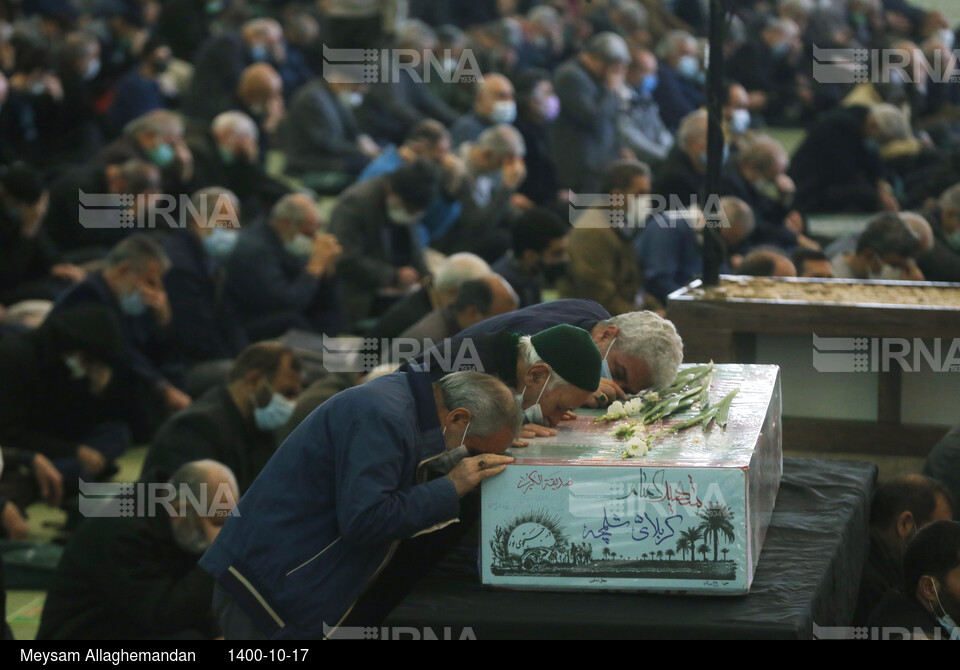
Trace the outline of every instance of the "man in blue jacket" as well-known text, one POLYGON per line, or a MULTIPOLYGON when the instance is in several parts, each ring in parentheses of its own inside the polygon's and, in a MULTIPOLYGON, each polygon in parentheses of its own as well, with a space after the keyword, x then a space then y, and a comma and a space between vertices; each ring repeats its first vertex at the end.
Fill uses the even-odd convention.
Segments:
POLYGON ((323 404, 292 433, 262 471, 199 564, 217 579, 213 605, 226 638, 296 639, 330 637, 391 558, 400 541, 441 528, 457 520, 460 510, 459 499, 488 477, 499 474, 512 459, 501 455, 518 433, 522 416, 510 390, 495 378, 472 371, 454 373, 434 383, 427 372, 413 369, 385 376, 339 393, 323 404), (451 469, 436 465, 451 450, 480 455, 464 458, 451 469), (430 480, 429 473, 448 473, 430 480))

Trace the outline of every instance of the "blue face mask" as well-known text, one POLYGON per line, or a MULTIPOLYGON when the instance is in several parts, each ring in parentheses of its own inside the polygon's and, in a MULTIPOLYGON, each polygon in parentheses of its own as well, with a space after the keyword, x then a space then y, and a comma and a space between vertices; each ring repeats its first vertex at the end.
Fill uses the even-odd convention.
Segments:
POLYGON ((89 63, 83 75, 83 80, 88 81, 93 80, 99 74, 101 67, 101 61, 98 59, 92 59, 89 63))
POLYGON ((148 152, 150 160, 156 165, 161 168, 164 168, 170 165, 174 159, 174 151, 171 145, 167 143, 163 143, 158 145, 148 152))
POLYGON ((235 159, 234 153, 230 149, 222 147, 218 147, 218 152, 223 163, 230 165, 234 163, 235 159))
POLYGON ((133 292, 122 296, 119 301, 121 309, 124 313, 130 316, 140 316, 146 311, 147 307, 143 299, 142 292, 138 289, 133 292))
POLYGON ((258 407, 254 407, 254 418, 257 428, 265 432, 274 431, 288 422, 294 411, 296 403, 286 398, 275 391, 268 405, 262 408, 258 407))
POLYGON ((236 246, 239 239, 239 230, 216 227, 208 236, 203 239, 203 245, 205 250, 212 257, 218 260, 224 259, 230 256, 236 246))
POLYGON ((771 50, 775 58, 779 59, 784 57, 789 53, 791 49, 791 45, 785 42, 783 43, 779 43, 772 46, 771 50))
POLYGON ((260 44, 250 46, 250 56, 253 61, 258 62, 266 62, 269 57, 267 46, 260 44))
POLYGON ((615 337, 611 342, 606 352, 602 361, 601 372, 601 376, 603 379, 612 380, 612 375, 609 364, 607 358, 611 349, 617 338, 615 337))
POLYGON ((645 74, 642 80, 639 90, 642 95, 651 95, 657 88, 659 81, 657 74, 645 74))
POLYGON ((204 6, 205 10, 208 14, 216 14, 220 13, 223 8, 223 2, 220 0, 211 0, 206 2, 204 6))
POLYGON ((864 140, 864 146, 868 152, 875 153, 879 152, 881 145, 877 140, 871 138, 864 140))

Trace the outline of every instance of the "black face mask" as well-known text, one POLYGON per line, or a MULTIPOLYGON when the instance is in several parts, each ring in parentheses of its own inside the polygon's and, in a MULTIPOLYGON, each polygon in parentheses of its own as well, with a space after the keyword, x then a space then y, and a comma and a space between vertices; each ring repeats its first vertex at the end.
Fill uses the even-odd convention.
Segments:
POLYGON ((557 262, 544 263, 543 267, 543 275, 545 280, 550 283, 554 282, 565 275, 569 264, 568 261, 561 261, 557 262))

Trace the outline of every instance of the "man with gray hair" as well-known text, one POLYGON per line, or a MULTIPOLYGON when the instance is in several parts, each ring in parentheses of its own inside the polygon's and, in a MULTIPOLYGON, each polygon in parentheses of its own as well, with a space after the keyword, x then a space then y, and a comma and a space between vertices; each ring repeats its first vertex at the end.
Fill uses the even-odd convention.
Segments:
POLYGON ((684 118, 703 104, 704 100, 702 89, 702 68, 697 40, 693 35, 685 30, 672 30, 665 35, 656 46, 656 56, 659 60, 658 83, 652 97, 659 107, 660 115, 669 130, 675 133, 684 118))
POLYGON ((236 193, 221 187, 208 187, 197 191, 191 196, 190 215, 186 228, 168 236, 163 243, 172 266, 163 279, 173 314, 172 333, 174 346, 190 368, 203 363, 233 359, 246 345, 247 339, 233 306, 221 290, 225 279, 225 264, 239 241, 241 208, 236 193))
POLYGON ((245 222, 252 224, 262 221, 276 201, 290 192, 290 188, 267 174, 260 158, 258 141, 259 131, 253 119, 241 111, 231 110, 220 114, 214 119, 206 132, 200 131, 188 137, 188 144, 195 158, 195 172, 193 185, 199 188, 219 186, 228 189, 239 197, 245 222))
POLYGON ((166 109, 156 109, 131 121, 124 127, 122 136, 102 149, 96 157, 96 162, 102 165, 116 165, 132 159, 143 160, 156 166, 162 173, 164 190, 169 193, 179 193, 193 178, 193 156, 184 139, 184 125, 182 119, 176 114, 166 109))
POLYGON ((526 166, 524 160, 526 149, 522 136, 512 125, 500 124, 483 131, 475 143, 464 142, 460 148, 460 154, 466 169, 457 197, 462 206, 460 218, 433 246, 444 253, 470 251, 493 263, 509 248, 510 238, 507 222, 518 188, 526 177, 526 166))
POLYGON ((399 59, 401 67, 395 69, 397 76, 372 85, 363 105, 358 114, 360 125, 369 129, 371 136, 400 145, 414 124, 429 118, 436 119, 449 128, 457 120, 458 114, 433 92, 426 80, 439 77, 440 73, 431 69, 428 76, 427 72, 432 66, 437 38, 432 28, 417 19, 409 19, 398 24, 395 39, 396 51, 389 55, 399 59), (407 66, 411 66, 415 72, 410 72, 407 66))
POLYGON ((699 197, 706 171, 708 115, 706 109, 698 109, 684 117, 680 124, 676 137, 676 142, 664 162, 659 166, 653 181, 652 192, 666 199, 668 207, 687 207, 699 197))
POLYGON ((792 206, 796 188, 792 180, 786 173, 789 166, 789 157, 783 146, 769 135, 757 134, 743 144, 739 154, 724 166, 720 187, 720 194, 739 198, 751 206, 756 218, 756 229, 750 240, 751 245, 770 244, 789 251, 799 245, 807 248, 816 249, 820 246, 804 234, 804 221, 802 215, 792 206))
POLYGON ((136 221, 141 220, 141 206, 146 204, 147 195, 161 193, 161 171, 154 165, 144 160, 133 158, 117 164, 89 164, 67 172, 51 185, 49 203, 44 221, 43 227, 61 252, 74 251, 86 248, 80 257, 86 259, 88 255, 99 259, 111 247, 129 234, 129 229, 119 226, 119 217, 126 213, 136 221), (116 218, 114 227, 97 229, 84 227, 78 223, 79 197, 79 193, 126 194, 134 196, 133 201, 126 210, 115 209, 108 215, 116 218))
POLYGON ((87 519, 70 538, 48 592, 37 639, 130 639, 213 639, 220 635, 211 608, 214 583, 198 563, 198 559, 217 537, 240 496, 232 470, 217 461, 203 460, 183 464, 166 483, 156 484, 145 502, 154 506, 137 515, 116 514, 87 519))
POLYGON ((172 312, 163 283, 163 277, 170 267, 170 259, 161 245, 147 234, 133 234, 117 244, 106 256, 104 270, 90 274, 61 297, 54 306, 53 313, 65 312, 81 305, 100 304, 109 308, 120 322, 124 345, 110 391, 116 395, 117 408, 130 426, 136 441, 148 441, 166 413, 172 413, 189 405, 192 398, 178 388, 180 372, 174 365, 169 345, 172 312))
POLYGON ((943 192, 937 200, 935 205, 924 212, 932 228, 934 238, 932 250, 918 258, 918 265, 928 281, 960 282, 960 184, 956 184, 943 192))
POLYGON ((578 56, 559 66, 554 77, 554 87, 560 100, 560 112, 551 129, 551 138, 559 185, 577 192, 597 193, 600 171, 621 154, 616 124, 620 105, 619 91, 623 87, 630 53, 626 43, 617 33, 605 32, 591 37, 578 56))
POLYGON ((291 328, 335 334, 339 328, 335 278, 337 259, 342 251, 337 238, 330 234, 321 232, 321 217, 313 200, 305 194, 287 194, 274 205, 267 223, 247 229, 241 234, 234 251, 226 261, 226 289, 251 342, 280 336, 291 328))
MULTIPOLYGON (((243 501, 200 563, 217 580, 213 605, 226 639, 294 639, 335 637, 338 626, 378 625, 384 615, 382 592, 398 585, 407 589, 423 572, 423 562, 406 561, 414 574, 391 574, 387 584, 377 578, 398 549, 401 554, 429 546, 430 534, 458 520, 461 513, 460 499, 489 477, 499 474, 512 459, 502 455, 520 430, 521 414, 510 389, 493 377, 472 371, 454 373, 437 380, 419 368, 383 376, 335 395, 313 412, 287 439, 244 496, 243 501)), ((424 563, 438 558, 424 555, 424 563)))
POLYGON ((588 331, 602 358, 599 388, 586 402, 591 406, 603 405, 650 388, 661 388, 672 383, 683 357, 683 343, 672 323, 650 311, 635 311, 613 316, 596 302, 579 299, 563 299, 528 307, 486 320, 461 332, 458 337, 471 338, 504 330, 533 336, 561 323, 575 326, 588 331))
POLYGON ((456 299, 460 287, 464 282, 482 278, 492 273, 490 265, 480 257, 468 252, 455 253, 444 259, 434 274, 425 278, 420 288, 391 306, 377 322, 370 334, 378 338, 394 338, 434 310, 445 308, 456 299))

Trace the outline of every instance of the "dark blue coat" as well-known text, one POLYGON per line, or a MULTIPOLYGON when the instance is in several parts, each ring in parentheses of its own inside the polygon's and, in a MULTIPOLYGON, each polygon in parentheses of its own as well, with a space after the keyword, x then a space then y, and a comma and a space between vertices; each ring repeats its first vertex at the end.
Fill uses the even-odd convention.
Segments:
POLYGON ((206 253, 200 240, 185 230, 165 238, 164 245, 172 266, 163 278, 173 315, 172 334, 176 347, 189 364, 212 360, 235 358, 247 344, 246 337, 230 301, 225 298, 225 271, 206 253))
POLYGON ((165 379, 165 373, 160 369, 169 362, 169 332, 158 325, 152 310, 148 309, 139 316, 131 316, 124 313, 121 309, 118 301, 100 273, 94 273, 73 287, 55 303, 52 313, 59 313, 81 305, 96 304, 104 305, 113 311, 120 323, 123 340, 123 350, 120 358, 122 370, 131 374, 137 379, 156 389, 165 379))
POLYGON ((398 372, 336 394, 319 407, 284 442, 248 490, 200 562, 268 637, 275 639, 319 638, 339 623, 389 556, 393 543, 448 523, 459 515, 459 500, 452 481, 443 477, 418 485, 418 477, 425 463, 446 453, 429 375, 422 372, 398 372))

